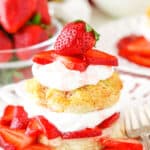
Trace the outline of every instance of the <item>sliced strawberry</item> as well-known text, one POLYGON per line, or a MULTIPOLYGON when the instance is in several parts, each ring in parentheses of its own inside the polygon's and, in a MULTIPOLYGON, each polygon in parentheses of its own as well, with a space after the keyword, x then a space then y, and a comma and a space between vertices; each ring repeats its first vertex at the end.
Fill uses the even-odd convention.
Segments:
POLYGON ((6 33, 1 30, 0 31, 0 62, 6 62, 10 60, 11 59, 13 55, 11 51, 7 51, 7 50, 11 50, 13 48, 13 44, 11 40, 6 33))
POLYGON ((1 134, 0 135, 0 148, 4 148, 4 150, 16 150, 15 146, 14 146, 11 144, 5 141, 5 140, 1 134))
POLYGON ((100 138, 100 141, 99 141, 102 146, 103 147, 104 147, 104 150, 105 150, 106 147, 106 149, 121 150, 143 150, 143 146, 142 145, 139 141, 132 139, 114 139, 106 137, 100 138))
POLYGON ((62 135, 61 134, 60 132, 55 126, 42 116, 37 116, 31 120, 31 123, 30 121, 26 130, 26 134, 28 135, 35 136, 39 134, 43 134, 47 136, 48 139, 53 139, 58 137, 62 135))
POLYGON ((19 129, 25 129, 27 125, 28 121, 28 116, 23 107, 21 106, 15 106, 9 105, 5 108, 4 113, 1 119, 1 124, 4 125, 10 126, 10 128, 19 129))
POLYGON ((1 124, 4 125, 10 126, 12 120, 14 115, 14 106, 10 105, 8 105, 5 109, 1 118, 1 124))
MULTIPOLYGON (((30 25, 26 26, 19 31, 15 34, 14 33, 14 37, 15 47, 18 48, 23 48, 37 44, 44 41, 48 39, 48 36, 46 32, 43 28, 38 25, 30 25)), ((19 59, 24 60, 31 58, 33 55, 40 51, 40 49, 36 48, 38 49, 32 49, 26 48, 28 49, 17 49, 16 54, 19 59)))
POLYGON ((10 125, 10 128, 17 129, 25 129, 27 127, 28 121, 29 121, 27 112, 26 112, 22 106, 16 106, 13 113, 13 117, 10 125))
POLYGON ((131 54, 135 54, 144 56, 148 57, 149 56, 150 58, 150 41, 148 41, 148 40, 144 38, 145 39, 138 40, 133 42, 129 44, 128 43, 127 50, 129 51, 129 55, 131 52, 131 54))
POLYGON ((119 49, 118 52, 119 55, 126 58, 130 55, 131 55, 129 51, 126 49, 119 49))
POLYGON ((60 60, 68 69, 72 70, 76 70, 81 72, 85 70, 86 70, 86 69, 88 65, 84 57, 83 58, 81 57, 82 58, 78 57, 74 57, 64 56, 58 55, 57 58, 57 60, 60 60))
POLYGON ((83 21, 79 21, 81 20, 73 22, 72 22, 65 25, 60 34, 56 40, 55 45, 54 43, 54 48, 56 49, 58 54, 64 55, 68 56, 81 55, 88 50, 93 48, 95 46, 96 42, 99 38, 99 34, 94 31, 88 24, 83 21))
POLYGON ((120 39, 117 44, 117 48, 120 49, 127 49, 128 45, 131 44, 131 43, 136 41, 136 42, 145 40, 144 36, 140 36, 132 34, 127 36, 126 36, 120 39))
POLYGON ((1 24, 5 30, 9 33, 14 33, 20 29, 31 17, 35 11, 36 5, 36 0, 25 0, 27 1, 21 0, 0 0, 0 20, 1 24))
POLYGON ((52 62, 56 60, 58 60, 62 62, 68 69, 74 70, 83 71, 87 68, 87 64, 85 59, 81 57, 82 58, 78 57, 72 57, 59 55, 55 53, 56 51, 54 50, 50 50, 52 51, 48 51, 42 52, 38 54, 37 54, 33 57, 33 61, 39 64, 40 64, 44 65, 52 62))
POLYGON ((52 150, 52 148, 51 148, 48 146, 47 146, 40 144, 33 144, 35 145, 30 145, 30 146, 22 150, 52 150))
POLYGON ((42 65, 48 64, 53 62, 54 60, 55 62, 56 57, 55 50, 52 50, 48 51, 44 51, 39 53, 35 55, 34 54, 33 61, 35 62, 42 65))
POLYGON ((124 49, 121 49, 118 51, 119 55, 132 62, 142 66, 149 67, 150 67, 150 57, 147 56, 147 57, 139 55, 134 54, 130 54, 128 50, 124 49))
POLYGON ((117 150, 119 149, 113 148, 103 148, 103 150, 117 150))
POLYGON ((92 50, 88 50, 85 54, 85 58, 86 56, 87 61, 89 64, 98 65, 105 65, 112 66, 116 66, 118 65, 118 61, 116 57, 101 51, 94 49, 90 49, 92 50))
POLYGON ((138 35, 140 36, 136 35, 131 35, 127 36, 121 39, 120 40, 117 44, 117 47, 119 50, 119 53, 121 53, 120 51, 125 50, 128 56, 129 55, 140 55, 146 57, 150 57, 150 41, 148 41, 144 36, 138 35))
POLYGON ((127 57, 127 59, 135 63, 146 67, 150 67, 150 57, 144 57, 137 55, 131 55, 127 57))
MULTIPOLYGON (((18 130, 10 129, 5 127, 1 127, 3 128, 0 128, 0 134, 4 143, 4 140, 6 144, 7 142, 9 146, 13 146, 12 145, 17 149, 19 149, 19 150, 28 146, 35 142, 35 139, 24 134, 24 130, 18 130)), ((3 147, 4 146, 5 148, 5 144, 3 145, 4 144, 0 145, 3 147)))
POLYGON ((108 128, 109 127, 115 123, 119 118, 120 117, 120 113, 118 112, 119 113, 114 113, 113 115, 106 119, 101 123, 96 127, 98 127, 102 129, 108 128))
POLYGON ((34 118, 30 119, 30 120, 26 129, 26 130, 25 134, 33 137, 37 137, 39 135, 44 133, 43 128, 39 122, 36 118, 34 118))
POLYGON ((84 138, 93 137, 100 136, 102 134, 102 130, 99 128, 87 128, 79 131, 69 132, 67 132, 62 134, 62 138, 65 139, 69 139, 80 138, 84 138))
POLYGON ((51 22, 51 17, 48 11, 48 1, 46 0, 36 0, 37 2, 36 9, 36 13, 40 15, 41 17, 41 19, 42 23, 46 24, 50 24, 51 22))

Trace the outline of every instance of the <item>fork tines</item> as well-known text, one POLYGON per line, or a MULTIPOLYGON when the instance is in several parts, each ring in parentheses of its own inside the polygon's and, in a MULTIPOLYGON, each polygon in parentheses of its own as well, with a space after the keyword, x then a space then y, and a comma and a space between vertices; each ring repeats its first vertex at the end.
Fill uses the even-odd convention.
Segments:
POLYGON ((150 105, 148 104, 147 104, 140 106, 136 105, 132 107, 125 110, 124 115, 125 126, 127 135, 132 138, 141 137, 141 139, 142 139, 146 150, 150 150, 150 105))

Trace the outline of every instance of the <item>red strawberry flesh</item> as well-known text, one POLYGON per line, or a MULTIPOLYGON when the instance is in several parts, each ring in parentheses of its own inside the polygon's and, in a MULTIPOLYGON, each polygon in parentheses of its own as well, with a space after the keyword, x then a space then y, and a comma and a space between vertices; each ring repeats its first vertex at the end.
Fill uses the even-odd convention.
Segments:
POLYGON ((103 133, 102 132, 100 128, 88 128, 78 131, 64 133, 62 134, 62 138, 65 139, 73 139, 76 138, 74 139, 81 138, 94 137, 99 136, 103 133))
POLYGON ((33 61, 35 62, 42 65, 48 64, 53 62, 54 60, 55 62, 56 56, 55 51, 53 50, 49 50, 51 51, 44 51, 39 53, 35 55, 34 54, 33 61))
MULTIPOLYGON (((24 130, 18 130, 10 129, 5 127, 1 127, 0 130, 0 134, 5 142, 8 143, 10 144, 8 145, 12 145, 17 149, 21 149, 26 147, 35 142, 35 139, 24 134, 24 130)), ((2 144, 1 146, 3 146, 2 144)))
POLYGON ((29 145, 31 146, 27 147, 24 149, 22 150, 51 150, 53 149, 49 147, 51 146, 48 146, 40 144, 32 144, 34 145, 29 145))
POLYGON ((33 57, 33 61, 39 64, 43 65, 48 64, 57 60, 61 61, 68 69, 80 71, 84 71, 86 69, 87 65, 86 60, 85 61, 84 57, 79 57, 63 56, 58 54, 57 55, 55 50, 52 50, 48 51, 42 52, 38 54, 37 54, 33 57))
POLYGON ((86 56, 87 61, 89 64, 98 65, 105 65, 112 66, 116 66, 118 65, 118 61, 116 57, 101 51, 94 49, 90 49, 92 50, 88 50, 85 54, 85 58, 86 56))
POLYGON ((16 106, 8 105, 5 109, 3 115, 1 119, 1 124, 3 125, 10 126, 10 128, 21 129, 25 129, 27 125, 28 121, 28 116, 26 112, 22 106, 16 106))
POLYGON ((41 134, 43 134, 47 136, 49 140, 50 139, 53 139, 58 137, 62 135, 61 134, 60 132, 55 126, 42 116, 37 116, 30 121, 32 122, 29 122, 26 132, 27 135, 35 136, 35 135, 43 133, 41 134))
POLYGON ((13 52, 11 51, 13 48, 13 44, 11 40, 8 36, 4 31, 0 30, 0 62, 5 62, 9 61, 12 57, 13 56, 13 52))
POLYGON ((48 11, 48 1, 46 0, 35 0, 37 1, 36 4, 36 11, 35 12, 41 16, 41 19, 42 23, 46 24, 50 24, 51 22, 51 17, 48 11))
POLYGON ((115 123, 119 118, 120 117, 120 113, 114 113, 113 115, 106 119, 97 126, 98 127, 102 129, 108 128, 109 127, 115 123))
POLYGON ((144 36, 138 35, 140 36, 136 35, 131 35, 127 36, 119 40, 118 44, 117 42, 117 46, 120 52, 120 50, 126 50, 127 55, 130 55, 135 54, 140 55, 144 57, 148 57, 149 56, 150 58, 150 41, 148 41, 144 36))
MULTIPOLYGON (((18 48, 24 48, 30 46, 34 46, 32 45, 38 44, 42 42, 47 40, 48 38, 48 36, 46 32, 43 28, 38 25, 28 25, 26 26, 20 30, 15 34, 14 33, 14 37, 15 47, 18 48)), ((39 48, 35 49, 31 49, 27 48, 25 49, 17 49, 16 54, 18 58, 22 60, 26 60, 30 58, 35 54, 40 51, 42 50, 39 48)))
POLYGON ((27 1, 21 0, 0 0, 0 20, 1 24, 5 30, 9 33, 14 33, 18 31, 32 16, 35 10, 36 4, 36 0, 25 0, 27 1))
POLYGON ((104 148, 108 148, 112 149, 110 148, 117 150, 117 149, 122 150, 143 150, 143 146, 142 145, 139 141, 132 139, 114 139, 107 137, 103 137, 101 138, 100 139, 100 143, 104 148))

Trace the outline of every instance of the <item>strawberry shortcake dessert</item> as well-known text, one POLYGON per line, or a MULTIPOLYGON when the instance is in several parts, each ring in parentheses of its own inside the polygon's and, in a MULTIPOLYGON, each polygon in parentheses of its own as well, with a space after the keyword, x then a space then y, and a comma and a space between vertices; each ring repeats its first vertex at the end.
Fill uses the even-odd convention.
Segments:
MULTIPOLYGON (((115 67, 119 64, 116 57, 94 48, 96 42, 99 38, 99 34, 89 25, 83 21, 80 20, 66 24, 57 38, 52 50, 40 52, 33 57, 33 65, 32 69, 33 73, 33 78, 25 81, 23 89, 18 88, 17 93, 25 99, 19 102, 28 113, 28 120, 22 125, 26 136, 30 137, 36 137, 36 141, 38 145, 32 144, 32 140, 28 145, 29 149, 33 147, 40 149, 43 145, 43 149, 48 150, 118 150, 143 150, 142 145, 138 142, 134 140, 120 139, 113 139, 111 133, 114 132, 111 128, 116 125, 120 115, 120 103, 119 98, 122 87, 122 83, 117 72, 115 71, 115 67), (109 128, 109 134, 105 132, 109 128)), ((19 106, 15 106, 12 108, 7 108, 1 120, 5 124, 8 119, 5 114, 10 110, 13 112, 17 112, 19 106)), ((16 127, 16 123, 11 120, 10 127, 16 127)), ((11 113, 10 118, 16 113, 11 113)), ((20 119, 22 123, 25 119, 20 119)), ((116 131, 116 138, 118 133, 116 131)))

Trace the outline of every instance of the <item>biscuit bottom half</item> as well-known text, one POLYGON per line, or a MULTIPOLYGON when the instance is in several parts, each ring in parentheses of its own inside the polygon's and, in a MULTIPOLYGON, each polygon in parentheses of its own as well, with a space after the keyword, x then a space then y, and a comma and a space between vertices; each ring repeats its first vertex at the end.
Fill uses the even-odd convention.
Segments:
POLYGON ((37 103, 55 112, 61 112, 82 113, 89 112, 93 111, 100 110, 110 107, 119 101, 120 91, 122 88, 122 83, 119 77, 118 73, 114 72, 112 76, 109 78, 105 80, 101 80, 95 85, 87 85, 71 91, 62 91, 55 89, 46 87, 42 85, 34 78, 30 79, 26 81, 26 91, 32 95, 36 100, 37 103))

